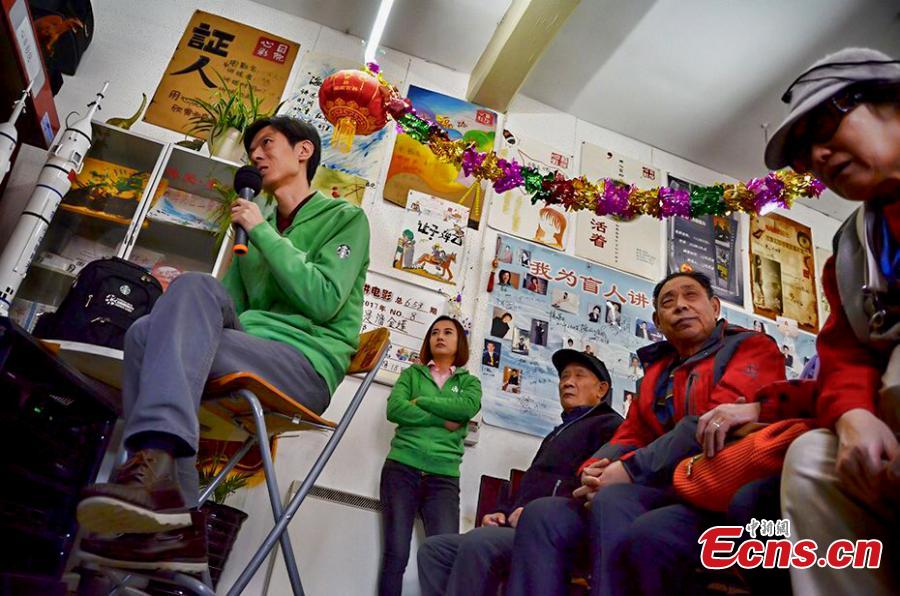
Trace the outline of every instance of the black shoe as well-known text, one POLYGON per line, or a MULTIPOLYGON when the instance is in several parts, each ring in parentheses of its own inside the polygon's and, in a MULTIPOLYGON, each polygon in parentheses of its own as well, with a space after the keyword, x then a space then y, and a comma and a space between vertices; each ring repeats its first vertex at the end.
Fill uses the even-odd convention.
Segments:
POLYGON ((127 533, 153 533, 191 526, 191 516, 184 502, 177 480, 174 460, 171 455, 162 450, 146 449, 137 452, 120 468, 114 473, 110 483, 88 485, 82 492, 83 497, 77 508, 78 520, 82 527, 89 531, 102 534, 127 533))

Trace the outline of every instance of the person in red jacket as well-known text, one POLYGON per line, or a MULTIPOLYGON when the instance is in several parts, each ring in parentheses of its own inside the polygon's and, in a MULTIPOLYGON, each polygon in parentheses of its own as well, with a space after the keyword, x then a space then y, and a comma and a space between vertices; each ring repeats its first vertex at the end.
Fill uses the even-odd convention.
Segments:
MULTIPOLYGON (((517 527, 507 596, 566 595, 575 551, 589 540, 592 594, 625 594, 631 579, 618 560, 627 540, 640 543, 643 537, 663 533, 683 538, 682 548, 698 548, 697 537, 712 522, 705 513, 680 503, 671 491, 672 472, 677 462, 703 449, 695 438, 698 417, 722 404, 737 404, 728 415, 717 415, 707 421, 723 438, 731 428, 750 421, 773 419, 778 413, 775 399, 762 404, 752 402, 760 388, 785 378, 784 360, 776 343, 768 335, 730 325, 719 319, 721 306, 706 275, 697 272, 677 272, 668 276, 654 287, 654 323, 667 339, 638 350, 645 372, 627 417, 611 439, 580 469, 582 486, 573 493, 574 498, 552 497, 535 500, 524 509, 517 527)), ((674 593, 673 578, 658 593, 674 593)))
POLYGON ((819 60, 796 79, 781 99, 790 105, 789 115, 769 141, 765 151, 766 164, 773 169, 789 165, 796 171, 813 173, 838 195, 863 204, 848 218, 834 239, 834 255, 823 268, 823 286, 832 311, 816 341, 820 364, 816 402, 819 428, 798 438, 787 452, 782 478, 782 509, 791 526, 791 540, 815 539, 821 554, 836 540, 881 539, 883 547, 879 569, 817 567, 790 570, 795 594, 896 594, 900 588, 900 548, 897 543, 900 496, 900 449, 897 438, 900 427, 900 352, 897 345, 900 334, 900 169, 900 61, 875 50, 847 48, 819 60))

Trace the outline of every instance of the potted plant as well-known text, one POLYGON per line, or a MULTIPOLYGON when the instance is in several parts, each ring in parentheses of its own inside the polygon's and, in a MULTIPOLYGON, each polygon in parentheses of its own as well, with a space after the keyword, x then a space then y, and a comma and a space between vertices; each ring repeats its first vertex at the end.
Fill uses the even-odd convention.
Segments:
MULTIPOLYGON (((247 484, 251 474, 232 471, 226 477, 216 488, 210 498, 200 509, 206 513, 209 567, 214 588, 217 584, 242 524, 248 516, 245 512, 224 504, 229 496, 247 484)), ((198 465, 199 481, 201 492, 210 485, 227 460, 223 449, 211 458, 198 465)))
POLYGON ((236 162, 246 161, 246 153, 243 146, 242 139, 245 130, 253 122, 264 115, 261 110, 262 99, 256 96, 250 81, 231 86, 217 73, 221 85, 209 100, 198 98, 186 98, 187 102, 201 109, 202 113, 189 117, 192 124, 190 133, 205 136, 209 145, 211 155, 236 162))

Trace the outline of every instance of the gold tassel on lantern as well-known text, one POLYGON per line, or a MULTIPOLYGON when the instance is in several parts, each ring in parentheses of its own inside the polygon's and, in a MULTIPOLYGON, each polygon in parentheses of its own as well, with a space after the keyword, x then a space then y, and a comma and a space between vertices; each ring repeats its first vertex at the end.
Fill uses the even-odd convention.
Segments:
POLYGON ((338 120, 334 127, 330 144, 342 153, 350 153, 356 130, 355 122, 352 118, 346 117, 338 120))

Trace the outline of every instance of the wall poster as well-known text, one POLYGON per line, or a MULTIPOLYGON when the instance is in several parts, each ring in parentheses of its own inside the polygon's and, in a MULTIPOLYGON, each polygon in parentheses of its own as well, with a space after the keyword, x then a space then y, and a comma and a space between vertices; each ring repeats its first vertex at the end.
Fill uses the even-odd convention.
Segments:
POLYGON ((802 330, 814 333, 818 332, 818 307, 812 237, 810 228, 777 214, 770 214, 764 217, 751 216, 749 251, 750 257, 751 291, 754 313, 773 319, 780 316, 795 320, 802 330))
MULTIPOLYGON (((564 251, 568 248, 575 217, 557 205, 547 205, 541 202, 532 205, 531 197, 520 187, 501 194, 492 193, 489 221, 491 227, 510 234, 564 251)), ((571 177, 575 158, 540 142, 514 134, 508 130, 504 130, 500 153, 504 159, 514 159, 522 165, 536 168, 543 174, 556 171, 571 177)))
MULTIPOLYGON (((740 238, 740 221, 736 213, 728 216, 717 216, 707 215, 692 219, 678 217, 670 218, 667 225, 668 257, 668 272, 683 271, 698 271, 707 275, 712 282, 717 295, 723 300, 743 307, 743 293, 742 262, 739 242, 740 238)), ((669 187, 691 191, 693 184, 669 175, 669 187)))
MULTIPOLYGON (((655 280, 660 276, 663 250, 661 238, 661 222, 651 217, 639 216, 630 220, 614 217, 598 216, 588 211, 579 211, 576 217, 575 255, 648 279, 655 280)), ((590 179, 611 178, 635 185, 639 188, 652 188, 662 184, 662 172, 656 168, 589 143, 582 143, 581 173, 590 179)))
MULTIPOLYGON (((457 203, 469 209, 469 227, 478 229, 485 203, 485 183, 464 175, 460 168, 442 162, 424 145, 404 134, 398 134, 396 140, 384 188, 384 200, 406 207, 410 189, 457 203)), ((419 115, 440 125, 448 132, 451 140, 463 140, 473 143, 479 151, 493 150, 497 120, 495 112, 468 102, 419 87, 410 85, 407 96, 414 104, 419 115)))
POLYGON ((816 275, 816 286, 818 294, 819 309, 820 325, 823 326, 831 313, 830 303, 827 300, 822 283, 823 278, 822 273, 827 260, 832 257, 832 250, 816 246, 815 249, 816 275))
POLYGON ((433 320, 444 312, 446 299, 439 294, 369 271, 364 286, 363 322, 361 332, 384 326, 390 331, 391 346, 377 379, 382 382, 393 384, 404 369, 418 362, 419 353, 427 330, 433 320))
POLYGON ((415 191, 410 191, 408 204, 402 223, 392 267, 432 280, 455 285, 460 280, 464 265, 465 253, 465 231, 469 213, 465 207, 415 191))
POLYGON ((388 133, 388 126, 369 135, 354 137, 350 152, 345 154, 332 146, 331 142, 334 126, 326 120, 319 107, 318 94, 324 80, 335 72, 348 69, 353 70, 359 68, 359 63, 351 59, 319 53, 309 52, 304 56, 295 82, 279 113, 310 121, 319 131, 322 143, 321 163, 313 183, 313 188, 336 198, 342 198, 359 205, 366 186, 373 187, 379 176, 388 133))
POLYGON ((187 98, 197 98, 212 102, 223 79, 230 89, 240 84, 250 83, 257 98, 262 98, 261 111, 268 114, 277 107, 300 47, 297 43, 226 18, 202 11, 195 11, 183 33, 143 118, 145 122, 187 134, 191 129, 190 117, 204 112, 201 108, 188 102, 187 98))
POLYGON ((558 375, 551 362, 552 353, 564 347, 591 352, 605 362, 612 376, 613 386, 612 406, 622 412, 634 393, 636 380, 643 374, 636 355, 637 348, 663 338, 652 323, 652 286, 650 282, 531 243, 501 234, 499 240, 497 282, 488 298, 488 314, 483 344, 471 348, 481 351, 482 410, 485 423, 542 437, 559 422, 558 375))
POLYGON ((765 333, 771 336, 777 343, 785 359, 786 378, 791 379, 798 378, 806 364, 816 353, 816 336, 799 330, 796 322, 782 317, 775 321, 749 314, 732 308, 724 307, 722 311, 722 317, 727 319, 730 323, 765 333))

